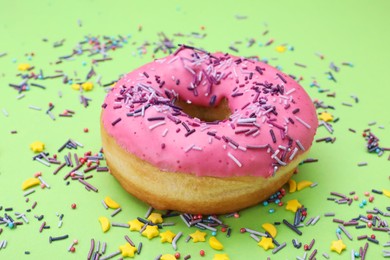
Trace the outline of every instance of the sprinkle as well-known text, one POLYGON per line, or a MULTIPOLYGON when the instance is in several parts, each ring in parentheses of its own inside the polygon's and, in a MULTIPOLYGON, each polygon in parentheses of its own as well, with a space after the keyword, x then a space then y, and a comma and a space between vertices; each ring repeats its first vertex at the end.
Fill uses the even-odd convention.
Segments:
POLYGON ((165 124, 167 122, 164 121, 160 121, 162 122, 159 122, 155 124, 149 126, 149 129, 152 130, 157 127, 165 124))
POLYGON ((242 167, 242 163, 235 157, 229 152, 228 153, 228 157, 230 158, 236 163, 238 167, 242 167))
POLYGON ((110 124, 113 126, 114 126, 122 120, 121 118, 118 118, 110 124))
POLYGON ((283 219, 283 223, 286 225, 293 231, 299 235, 302 235, 302 232, 301 231, 296 228, 298 227, 296 227, 290 223, 285 219, 283 219))
POLYGON ((286 245, 286 242, 283 243, 279 245, 279 246, 272 250, 272 254, 275 254, 285 247, 286 247, 287 243, 286 245))
POLYGON ((296 120, 298 121, 302 124, 307 128, 309 129, 312 127, 304 121, 299 117, 297 116, 295 116, 296 120))
POLYGON ((359 167, 366 166, 369 164, 366 162, 362 162, 358 163, 358 165, 359 167))
POLYGON ((116 209, 110 216, 113 217, 118 214, 118 213, 122 211, 122 209, 120 208, 116 209))
POLYGON ((182 232, 179 232, 174 238, 172 241, 172 246, 175 251, 177 250, 177 242, 179 239, 183 234, 182 232))

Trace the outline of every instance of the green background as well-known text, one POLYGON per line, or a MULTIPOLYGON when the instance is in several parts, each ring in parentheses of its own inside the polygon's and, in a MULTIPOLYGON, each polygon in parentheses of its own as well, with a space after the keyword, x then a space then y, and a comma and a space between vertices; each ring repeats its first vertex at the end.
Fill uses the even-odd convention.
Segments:
MULTIPOLYGON (((82 94, 93 100, 86 109, 79 102, 79 93, 59 79, 34 82, 47 86, 45 90, 33 87, 19 100, 18 93, 7 84, 21 82, 17 68, 22 62, 35 66, 34 73, 42 69, 46 75, 53 75, 60 69, 71 78, 84 80, 91 67, 92 58, 85 54, 56 65, 59 56, 70 54, 75 46, 87 36, 129 37, 124 47, 107 53, 113 59, 93 67, 104 83, 109 83, 121 75, 153 59, 153 48, 161 39, 158 34, 162 32, 175 43, 193 44, 211 51, 228 51, 232 44, 242 56, 258 56, 287 73, 303 77, 301 84, 313 98, 336 108, 328 111, 340 121, 332 124, 335 130, 333 136, 337 138, 334 143, 314 143, 309 157, 319 159, 318 163, 302 165, 294 179, 316 182, 318 186, 287 195, 283 200, 297 199, 308 208, 308 217, 322 216, 316 226, 302 227, 303 234, 300 238, 283 225, 277 226, 279 242, 287 242, 287 247, 275 255, 259 247, 249 235, 238 233, 241 226, 263 231, 261 225, 266 222, 274 223, 285 218, 292 221, 294 214, 276 205, 253 207, 240 212, 240 219, 221 217, 233 230, 231 238, 226 238, 224 233, 218 232, 217 237, 225 246, 224 253, 235 259, 293 259, 304 254, 303 248, 295 249, 290 242, 294 238, 307 245, 315 237, 316 242, 313 248, 318 250, 317 259, 323 259, 322 253, 328 253, 332 259, 350 259, 351 250, 357 251, 366 241, 358 241, 356 236, 375 233, 380 245, 370 243, 366 259, 377 259, 382 256, 383 244, 390 240, 388 234, 367 229, 357 230, 353 227, 346 227, 354 237, 352 242, 342 233, 347 249, 340 255, 330 251, 330 244, 336 237, 337 224, 332 222, 332 217, 324 217, 324 213, 334 212, 339 219, 348 220, 374 207, 384 210, 390 205, 388 196, 376 195, 374 202, 361 209, 359 205, 366 191, 389 189, 390 162, 388 151, 381 157, 366 152, 362 131, 369 127, 379 137, 381 146, 390 147, 390 90, 388 78, 390 59, 389 1, 302 1, 53 1, 8 1, 0 0, 0 53, 7 52, 0 60, 0 107, 9 113, 8 118, 0 112, 0 206, 13 208, 15 212, 25 212, 37 200, 38 206, 28 214, 29 223, 12 230, 4 226, 0 239, 9 241, 6 249, 0 250, 0 259, 46 259, 50 257, 85 259, 91 238, 108 243, 107 252, 114 252, 125 242, 124 235, 129 235, 136 244, 143 242, 143 250, 137 259, 154 259, 158 254, 175 253, 170 244, 161 244, 158 237, 150 241, 123 228, 115 227, 103 235, 98 220, 98 216, 107 216, 114 222, 124 223, 146 213, 148 206, 126 194, 109 173, 95 173, 90 182, 100 189, 98 193, 88 192, 77 181, 66 186, 62 177, 70 168, 53 177, 54 165, 49 168, 31 160, 33 153, 29 148, 30 143, 39 140, 46 144, 45 151, 54 154, 65 141, 72 137, 86 146, 76 151, 80 156, 87 151, 98 152, 101 146, 99 131, 99 112, 106 91, 95 83, 94 90, 82 94), (38 171, 42 171, 44 180, 51 185, 51 189, 37 190, 26 204, 20 184, 38 171), (354 190, 359 197, 351 206, 339 205, 326 200, 332 190, 346 194, 354 190), (106 212, 100 201, 108 195, 121 204, 123 211, 111 219, 112 210, 106 212), (333 73, 338 82, 329 81, 326 74, 332 61, 341 69, 333 73), (44 113, 50 101, 56 106, 53 112, 57 118, 54 122, 44 113), (39 233, 40 222, 33 217, 40 214, 51 228, 39 233), (69 234, 69 239, 50 244, 47 237, 69 234), (65 108, 76 112, 72 118, 57 117, 65 108), (79 240, 75 253, 66 252, 73 238, 79 240), (59 229, 56 213, 65 214, 63 226, 59 229), (281 44, 291 49, 281 54, 274 49, 281 44), (322 92, 309 84, 314 80, 327 92, 322 92), (54 48, 53 43, 65 38, 63 46, 54 48), (203 39, 196 38, 193 33, 207 34, 203 39), (139 46, 149 43, 142 55, 139 46), (249 48, 247 44, 252 37, 256 43, 249 48), (295 61, 307 65, 306 69, 295 65, 295 61), (29 109, 30 105, 41 107, 42 111, 29 109), (342 62, 353 62, 353 67, 341 65, 342 62), (359 162, 367 162, 368 166, 358 167, 359 162), (355 103, 351 95, 359 97, 359 103, 355 103), (263 46, 271 39, 275 40, 270 46, 263 46), (71 210, 71 203, 77 203, 77 209, 71 210), (326 57, 322 60, 317 56, 317 51, 326 57), (335 98, 325 96, 335 91, 335 98), (267 213, 271 208, 276 210, 273 214, 267 213), (87 126, 89 133, 82 132, 87 126), (62 90, 62 99, 57 95, 62 90), (343 101, 353 106, 344 106, 343 101), (348 128, 356 130, 353 134, 348 128)), ((211 259, 216 252, 206 243, 185 243, 185 237, 196 229, 188 229, 178 217, 171 220, 178 224, 170 230, 185 233, 177 244, 182 257, 190 253, 193 259, 200 259, 199 250, 204 249, 206 253, 205 259, 211 259)), ((331 136, 324 128, 319 127, 316 138, 331 136)), ((68 150, 58 154, 61 161, 68 150)))

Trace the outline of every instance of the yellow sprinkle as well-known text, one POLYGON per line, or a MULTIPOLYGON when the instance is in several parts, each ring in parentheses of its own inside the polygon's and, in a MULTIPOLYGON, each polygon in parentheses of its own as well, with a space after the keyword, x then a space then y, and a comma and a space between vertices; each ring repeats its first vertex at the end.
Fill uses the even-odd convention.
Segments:
POLYGON ((217 238, 213 236, 211 237, 210 237, 209 241, 209 245, 212 246, 210 247, 216 250, 222 250, 224 248, 221 242, 217 240, 217 238))
POLYGON ((333 121, 333 117, 330 113, 324 112, 323 112, 319 115, 319 119, 325 121, 325 122, 329 122, 333 121))
POLYGON ((161 233, 160 232, 161 242, 163 243, 165 242, 172 243, 173 238, 177 235, 169 230, 166 231, 161 233))
POLYGON ((226 254, 215 254, 213 258, 213 260, 230 260, 229 256, 226 254))
POLYGON ((153 222, 151 223, 158 224, 159 224, 163 222, 162 215, 159 213, 151 213, 147 219, 151 221, 153 222))
POLYGON ((153 226, 148 225, 144 231, 143 230, 142 235, 148 238, 149 239, 151 239, 159 235, 158 227, 157 225, 153 226))
POLYGON ((71 85, 71 88, 75 90, 80 90, 81 86, 80 84, 75 83, 71 85))
POLYGON ((193 240, 194 243, 199 242, 203 242, 205 241, 205 237, 207 234, 207 233, 199 231, 200 230, 196 230, 194 233, 190 234, 190 236, 193 240))
POLYGON ((275 49, 277 52, 282 53, 286 51, 287 47, 283 45, 280 45, 275 48, 275 49))
POLYGON ((30 69, 32 67, 31 65, 26 63, 23 63, 18 65, 18 70, 22 71, 26 71, 30 69))
POLYGON ((161 260, 176 260, 175 256, 171 254, 165 254, 161 256, 160 259, 161 260))
POLYGON ((296 191, 297 187, 296 181, 292 179, 291 178, 288 182, 289 186, 289 191, 290 193, 294 193, 296 191))
POLYGON ((272 238, 262 237, 259 243, 257 244, 265 250, 271 249, 275 247, 275 246, 272 241, 272 238))
POLYGON ((113 200, 108 196, 106 197, 105 197, 104 201, 107 206, 112 209, 117 209, 121 206, 118 203, 113 200))
POLYGON ((293 200, 289 200, 287 203, 286 208, 286 210, 289 210, 295 213, 299 207, 300 208, 302 206, 299 202, 298 200, 294 199, 293 200))
POLYGON ((119 247, 120 252, 121 250, 121 255, 124 257, 134 257, 134 255, 137 250, 137 248, 132 246, 128 243, 125 244, 119 247))
POLYGON ((390 190, 383 189, 383 194, 388 197, 390 197, 390 190))
POLYGON ((308 187, 313 184, 313 182, 305 180, 298 182, 297 185, 297 190, 299 191, 303 189, 308 187))
POLYGON ((269 223, 264 223, 262 226, 262 228, 266 231, 274 238, 276 237, 277 233, 276 227, 273 225, 269 223))
POLYGON ((128 222, 128 223, 130 226, 130 231, 140 231, 144 225, 145 224, 141 222, 137 219, 135 219, 133 220, 128 222))
POLYGON ((342 251, 346 249, 346 245, 344 244, 342 240, 335 240, 337 241, 332 241, 330 249, 332 250, 330 251, 334 251, 338 253, 339 254, 341 254, 342 251))
POLYGON ((45 146, 45 144, 39 141, 36 141, 30 144, 30 146, 31 150, 36 153, 39 153, 43 151, 45 146))
POLYGON ((108 218, 103 216, 101 217, 98 218, 98 219, 101 225, 102 230, 104 233, 108 231, 110 228, 110 222, 108 218))
POLYGON ((25 190, 32 187, 40 184, 40 182, 38 178, 31 178, 27 179, 27 180, 23 182, 22 186, 22 190, 25 190))
POLYGON ((82 84, 81 87, 82 87, 84 91, 89 91, 93 89, 93 83, 91 82, 86 82, 82 84))

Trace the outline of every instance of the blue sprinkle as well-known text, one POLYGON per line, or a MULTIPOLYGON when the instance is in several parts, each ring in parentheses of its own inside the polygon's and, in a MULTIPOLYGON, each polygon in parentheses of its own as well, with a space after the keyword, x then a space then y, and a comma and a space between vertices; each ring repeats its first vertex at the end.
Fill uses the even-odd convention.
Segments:
POLYGON ((273 208, 269 209, 268 213, 269 212, 271 214, 275 212, 275 211, 273 208))
POLYGON ((267 200, 266 202, 265 200, 263 203, 263 206, 267 206, 268 204, 267 200))
POLYGON ((212 234, 212 236, 216 236, 217 232, 215 231, 213 231, 212 234))

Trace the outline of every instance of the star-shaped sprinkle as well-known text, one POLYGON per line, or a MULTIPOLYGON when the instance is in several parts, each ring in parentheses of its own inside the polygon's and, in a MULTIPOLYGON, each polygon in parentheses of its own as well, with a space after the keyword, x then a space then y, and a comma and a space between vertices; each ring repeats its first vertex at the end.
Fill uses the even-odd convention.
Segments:
POLYGON ((229 256, 226 254, 215 254, 213 258, 213 260, 230 260, 229 256))
POLYGON ((147 219, 153 223, 156 224, 162 223, 163 221, 162 215, 159 213, 151 213, 147 219))
POLYGON ((152 225, 148 225, 144 231, 143 230, 142 235, 148 237, 146 238, 151 239, 159 235, 158 227, 157 225, 151 226, 152 225))
POLYGON ((119 247, 120 252, 121 250, 121 255, 124 257, 134 257, 134 255, 137 250, 137 248, 132 246, 128 243, 125 244, 119 247))
POLYGON ((257 244, 265 250, 271 249, 275 247, 275 246, 272 241, 272 238, 262 237, 259 243, 257 244))
POLYGON ((22 71, 26 71, 30 69, 32 67, 31 65, 26 63, 23 63, 18 65, 18 70, 22 71))
POLYGON ((277 52, 282 53, 286 51, 287 47, 283 45, 280 45, 275 48, 275 49, 277 52))
POLYGON ((84 91, 89 91, 93 89, 93 83, 91 82, 86 82, 82 84, 81 87, 82 87, 84 91))
POLYGON ((172 243, 173 238, 177 235, 169 230, 168 230, 162 233, 160 233, 161 241, 163 243, 165 242, 172 243))
POLYGON ((130 231, 140 231, 144 225, 145 224, 141 222, 137 219, 135 219, 133 220, 128 222, 128 223, 130 226, 130 231))
POLYGON ((203 242, 205 241, 205 237, 207 234, 207 233, 199 231, 200 230, 196 230, 196 232, 191 234, 190 235, 190 236, 193 240, 193 242, 203 242))
POLYGON ((339 254, 341 254, 342 251, 346 249, 346 245, 344 244, 342 240, 335 240, 337 241, 332 241, 330 249, 332 250, 330 251, 334 251, 338 253, 339 254))
POLYGON ((294 199, 293 200, 289 200, 287 203, 286 208, 286 210, 289 210, 295 213, 298 209, 299 208, 302 206, 299 202, 298 200, 294 199))
POLYGON ((176 260, 176 257, 174 255, 170 254, 165 254, 161 256, 160 259, 161 260, 176 260))
POLYGON ((71 85, 71 88, 74 90, 80 90, 81 86, 80 84, 76 83, 75 83, 71 85))
POLYGON ((326 112, 322 112, 321 114, 320 112, 319 119, 326 122, 330 122, 333 121, 333 117, 330 113, 326 112))
POLYGON ((31 150, 36 153, 39 153, 43 151, 45 146, 45 144, 39 141, 36 141, 30 144, 30 146, 31 150))

